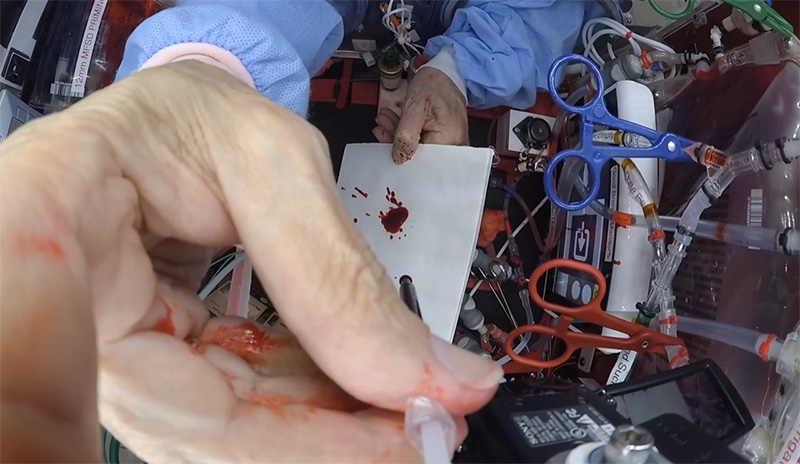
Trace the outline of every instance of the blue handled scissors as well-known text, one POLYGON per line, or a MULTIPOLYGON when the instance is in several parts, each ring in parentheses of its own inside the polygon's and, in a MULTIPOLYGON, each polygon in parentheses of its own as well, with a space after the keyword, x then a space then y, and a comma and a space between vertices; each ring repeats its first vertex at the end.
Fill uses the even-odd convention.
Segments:
POLYGON ((600 185, 600 175, 603 166, 612 158, 660 158, 670 161, 690 162, 694 161, 688 149, 697 143, 670 133, 662 133, 644 126, 617 118, 609 113, 603 101, 604 87, 602 76, 594 63, 584 56, 572 54, 563 56, 555 60, 550 68, 548 78, 549 92, 556 103, 565 111, 577 114, 581 119, 580 148, 563 150, 550 160, 545 171, 545 190, 551 201, 560 208, 571 211, 581 210, 591 204, 598 196, 600 185), (573 203, 560 199, 553 184, 557 167, 569 157, 578 157, 585 161, 592 176, 592 184, 588 195, 580 201, 573 203), (593 100, 584 106, 574 106, 567 103, 558 94, 558 79, 562 67, 575 62, 580 62, 588 67, 595 79, 597 90, 593 100), (650 141, 651 146, 646 148, 595 145, 593 141, 594 124, 602 125, 641 136, 650 141))

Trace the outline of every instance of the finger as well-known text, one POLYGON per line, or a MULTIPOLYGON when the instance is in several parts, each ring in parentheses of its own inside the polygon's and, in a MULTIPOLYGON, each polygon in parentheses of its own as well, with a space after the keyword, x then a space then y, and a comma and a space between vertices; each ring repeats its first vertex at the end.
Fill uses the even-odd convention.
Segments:
POLYGON ((400 120, 400 116, 389 108, 382 108, 378 113, 376 117, 376 123, 380 126, 385 128, 393 137, 395 133, 400 120))
MULTIPOLYGON (((272 375, 266 376, 255 372, 252 367, 230 352, 215 346, 201 346, 196 349, 227 378, 235 395, 241 399, 262 405, 280 406, 286 404, 305 404, 317 407, 346 412, 351 412, 366 409, 367 406, 351 397, 318 370, 309 374, 301 372, 287 372, 282 375, 272 375)), ((281 348, 274 351, 283 351, 281 348)))
POLYGON ((392 143, 394 138, 393 133, 388 132, 385 128, 380 126, 376 126, 372 132, 377 141, 381 143, 392 143))
POLYGON ((420 99, 415 99, 412 97, 406 102, 402 117, 400 118, 395 135, 392 153, 393 159, 396 163, 400 164, 409 160, 417 150, 422 132, 429 116, 428 100, 424 98, 420 99))
POLYGON ((181 341, 145 331, 109 345, 103 361, 99 384, 104 400, 100 405, 102 422, 111 433, 124 438, 127 446, 148 462, 320 462, 320 458, 330 462, 418 462, 420 458, 405 439, 402 415, 363 411, 354 416, 309 404, 278 404, 274 401, 250 401, 237 396, 226 375, 209 362, 208 358, 181 341))
MULTIPOLYGON (((467 145, 469 142, 466 129, 464 128, 452 127, 441 127, 440 129, 425 131, 421 138, 421 142, 427 144, 452 145, 467 145)), ((444 126, 449 124, 445 123, 440 125, 444 126)))
POLYGON ((236 356, 257 372, 265 376, 272 376, 301 373, 311 375, 320 374, 319 370, 309 356, 302 350, 295 337, 287 331, 273 328, 266 328, 240 318, 223 316, 210 320, 197 340, 201 350, 205 346, 217 346, 236 356))

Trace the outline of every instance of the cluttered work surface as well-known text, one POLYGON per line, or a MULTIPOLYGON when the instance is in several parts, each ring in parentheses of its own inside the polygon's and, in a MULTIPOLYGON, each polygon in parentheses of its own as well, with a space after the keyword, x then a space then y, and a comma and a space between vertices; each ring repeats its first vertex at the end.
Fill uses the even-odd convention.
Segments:
MULTIPOLYGON (((641 461, 800 463, 800 161, 800 43, 787 19, 797 19, 796 0, 762 0, 613 2, 600 0, 606 15, 582 22, 573 55, 551 56, 549 75, 535 76, 539 89, 533 108, 469 108, 469 147, 422 145, 410 162, 394 165, 388 145, 372 143, 377 112, 389 109, 399 117, 423 61, 424 27, 455 13, 462 2, 340 2, 350 10, 364 10, 364 24, 354 23, 324 71, 312 79, 310 120, 328 139, 342 204, 397 288, 405 275, 413 279, 422 319, 437 336, 502 366, 507 376, 488 406, 468 417, 470 434, 454 458, 455 462, 562 462, 626 461, 622 451, 637 447, 641 461)), ((11 2, 21 18, 1 50, 9 59, 0 80, 0 138, 40 115, 60 110, 114 81, 126 36, 140 23, 170 2, 11 2), (106 40, 97 40, 86 87, 62 80, 62 65, 78 70, 75 59, 84 53, 42 53, 77 45, 62 36, 85 31, 87 6, 105 4, 106 40)), ((265 326, 283 326, 280 315, 253 272, 244 250, 238 246, 216 256, 198 293, 212 316, 236 315, 265 326)), ((108 455, 121 444, 105 433, 108 455)))

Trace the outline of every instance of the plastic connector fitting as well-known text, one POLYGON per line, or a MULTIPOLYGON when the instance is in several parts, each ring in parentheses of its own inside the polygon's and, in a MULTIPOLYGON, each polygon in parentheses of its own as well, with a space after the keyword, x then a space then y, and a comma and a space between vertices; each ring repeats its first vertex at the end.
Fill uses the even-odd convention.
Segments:
POLYGON ((483 314, 479 310, 473 309, 472 310, 462 309, 459 316, 462 323, 467 329, 478 331, 482 335, 488 332, 486 327, 483 314))
POLYGON ((789 379, 794 379, 795 382, 800 382, 800 325, 798 325, 793 332, 787 335, 783 342, 783 344, 777 358, 776 369, 777 373, 789 379))

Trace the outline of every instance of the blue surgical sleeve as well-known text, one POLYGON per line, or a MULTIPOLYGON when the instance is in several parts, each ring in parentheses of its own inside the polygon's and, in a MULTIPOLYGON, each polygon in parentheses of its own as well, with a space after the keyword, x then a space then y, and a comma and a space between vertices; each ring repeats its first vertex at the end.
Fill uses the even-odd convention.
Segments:
POLYGON ((429 40, 425 52, 427 56, 433 56, 446 46, 451 44, 459 73, 466 81, 469 105, 476 108, 486 108, 503 105, 519 108, 528 108, 535 103, 537 89, 547 89, 547 71, 552 62, 561 55, 572 52, 585 19, 602 11, 593 0, 470 0, 467 5, 456 12, 451 25, 444 35, 429 40))
POLYGON ((255 82, 256 90, 305 118, 307 112, 310 94, 310 76, 314 75, 341 43, 343 36, 342 19, 339 13, 324 0, 179 0, 178 4, 147 19, 135 30, 127 42, 123 59, 116 78, 120 80, 135 72, 155 53, 169 46, 184 43, 200 43, 214 45, 229 51, 241 61, 255 82))

